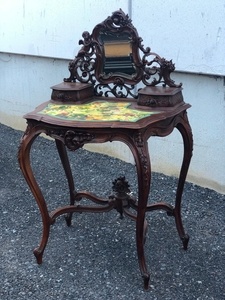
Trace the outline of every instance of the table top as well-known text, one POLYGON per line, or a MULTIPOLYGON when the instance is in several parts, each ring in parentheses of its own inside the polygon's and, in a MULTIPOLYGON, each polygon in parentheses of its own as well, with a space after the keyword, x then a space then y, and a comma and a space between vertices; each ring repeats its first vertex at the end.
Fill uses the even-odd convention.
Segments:
POLYGON ((46 123, 50 123, 54 125, 74 127, 109 127, 132 128, 138 128, 146 126, 146 125, 173 116, 191 106, 187 104, 180 105, 176 107, 154 108, 145 107, 137 105, 136 101, 132 99, 126 99, 126 100, 114 98, 101 99, 103 98, 94 98, 88 101, 81 103, 68 103, 57 101, 53 101, 51 100, 44 103, 37 107, 33 112, 29 113, 24 116, 27 119, 32 119, 46 123))

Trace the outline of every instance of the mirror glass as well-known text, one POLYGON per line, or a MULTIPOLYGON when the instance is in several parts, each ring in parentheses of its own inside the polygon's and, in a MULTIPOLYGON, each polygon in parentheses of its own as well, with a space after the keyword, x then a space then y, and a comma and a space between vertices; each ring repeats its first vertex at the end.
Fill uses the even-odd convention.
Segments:
POLYGON ((114 34, 107 32, 105 33, 101 33, 100 37, 104 52, 104 59, 102 71, 106 75, 117 73, 122 73, 128 75, 128 76, 136 73, 134 62, 133 63, 132 47, 128 33, 119 34, 118 36, 114 34))

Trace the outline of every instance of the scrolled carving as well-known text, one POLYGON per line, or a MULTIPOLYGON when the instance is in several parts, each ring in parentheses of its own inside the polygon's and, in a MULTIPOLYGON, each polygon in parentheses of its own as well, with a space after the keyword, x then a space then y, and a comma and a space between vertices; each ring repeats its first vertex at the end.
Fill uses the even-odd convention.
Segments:
POLYGON ((78 132, 76 131, 69 130, 65 133, 64 142, 65 140, 65 144, 69 150, 75 151, 76 150, 79 148, 83 147, 84 144, 89 142, 93 140, 94 139, 94 135, 89 133, 78 132))
POLYGON ((74 82, 77 80, 80 82, 84 83, 88 83, 89 82, 93 84, 95 83, 95 65, 96 55, 95 42, 94 42, 92 37, 88 31, 84 31, 82 35, 83 39, 84 40, 79 40, 79 45, 83 45, 83 46, 74 59, 74 60, 69 63, 69 65, 70 77, 63 80, 66 82, 74 82))
POLYGON ((128 15, 121 10, 118 10, 101 23, 95 26, 91 34, 85 30, 79 43, 82 47, 75 58, 69 65, 70 77, 63 80, 69 82, 74 82, 78 81, 84 83, 90 83, 94 85, 95 95, 107 96, 110 94, 116 97, 124 98, 129 97, 137 98, 137 91, 133 91, 133 86, 141 82, 147 86, 166 85, 170 87, 179 87, 183 84, 177 84, 170 78, 170 74, 175 70, 175 66, 172 60, 167 60, 152 52, 150 47, 144 47, 142 40, 128 15), (109 58, 106 54, 106 45, 110 48, 113 53, 109 58), (125 46, 121 48, 122 54, 118 55, 118 49, 122 44, 125 46), (114 53, 112 49, 117 49, 114 53), (106 59, 108 61, 106 68, 106 59))
POLYGON ((83 83, 90 83, 95 84, 96 81, 95 76, 95 67, 94 69, 95 61, 96 57, 92 57, 89 53, 89 55, 84 55, 83 57, 77 56, 74 61, 69 64, 69 70, 71 74, 69 78, 65 78, 64 81, 67 82, 76 82, 76 80, 83 83))
POLYGON ((112 85, 106 84, 97 84, 95 87, 94 92, 96 96, 103 96, 107 97, 109 96, 113 96, 117 98, 126 98, 129 96, 134 97, 132 98, 137 98, 137 94, 135 92, 135 87, 134 85, 128 86, 130 85, 120 84, 116 84, 112 85))
POLYGON ((131 26, 132 26, 132 20, 130 19, 128 14, 125 14, 121 9, 119 10, 114 12, 111 17, 108 17, 105 22, 107 25, 109 27, 116 30, 120 30, 122 27, 131 26))
MULTIPOLYGON (((177 84, 170 78, 170 74, 175 70, 175 64, 170 59, 169 61, 164 58, 162 58, 156 54, 155 55, 155 56, 151 61, 145 60, 143 62, 145 66, 144 68, 144 72, 143 76, 142 81, 146 86, 155 86, 159 84, 162 84, 163 86, 176 87, 181 87, 182 83, 177 84)), ((150 56, 153 53, 149 53, 150 56)))

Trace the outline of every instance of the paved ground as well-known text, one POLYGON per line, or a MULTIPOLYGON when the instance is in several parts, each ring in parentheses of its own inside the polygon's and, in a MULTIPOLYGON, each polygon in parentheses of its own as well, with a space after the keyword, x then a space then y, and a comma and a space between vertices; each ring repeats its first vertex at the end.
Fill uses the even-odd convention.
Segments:
MULTIPOLYGON (((20 172, 17 161, 17 150, 22 133, 0 124, 0 262, 0 300, 39 299, 67 299, 124 299, 181 300, 194 299, 203 300, 210 299, 221 300, 225 298, 225 196, 210 190, 186 183, 183 204, 184 225, 191 237, 188 252, 183 251, 174 224, 174 219, 161 212, 152 212, 148 214, 149 229, 146 244, 146 255, 151 275, 151 289, 147 292, 143 291, 142 282, 138 266, 136 254, 134 223, 127 219, 120 220, 115 211, 105 214, 74 214, 72 227, 67 227, 63 218, 59 218, 52 228, 50 238, 44 256, 43 265, 37 265, 31 250, 38 245, 41 233, 40 218, 36 204, 20 172)), ((108 196, 111 192, 111 182, 119 175, 126 175, 134 192, 137 185, 134 175, 134 166, 113 158, 79 149, 78 154, 70 153, 78 188, 88 188, 100 194, 108 196)), ((48 202, 49 210, 61 203, 67 203, 66 184, 58 158, 51 141, 39 137, 33 148, 33 166, 48 202)), ((152 185, 152 199, 173 200, 177 179, 154 173, 152 185)))

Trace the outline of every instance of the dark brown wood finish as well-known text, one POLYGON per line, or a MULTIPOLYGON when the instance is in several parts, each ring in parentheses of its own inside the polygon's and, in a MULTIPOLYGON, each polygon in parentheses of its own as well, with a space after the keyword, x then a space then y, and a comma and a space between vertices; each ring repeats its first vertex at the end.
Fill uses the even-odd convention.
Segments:
POLYGON ((96 26, 91 34, 84 32, 83 36, 84 40, 79 43, 84 45, 69 66, 70 76, 64 83, 53 87, 52 98, 49 103, 59 103, 80 106, 78 105, 99 99, 117 102, 122 100, 132 103, 132 107, 146 111, 157 111, 157 114, 142 119, 136 122, 106 121, 87 121, 83 122, 56 118, 39 114, 40 110, 47 104, 42 104, 39 108, 25 116, 28 124, 20 144, 18 156, 21 170, 36 200, 42 217, 43 229, 40 245, 33 251, 38 263, 42 263, 43 254, 48 241, 50 229, 58 216, 65 214, 67 225, 71 225, 72 216, 73 212, 104 212, 116 209, 121 216, 126 215, 134 220, 136 224, 136 240, 138 259, 141 273, 143 277, 145 290, 149 287, 149 274, 145 260, 144 247, 147 225, 145 217, 146 213, 153 210, 165 210, 168 215, 174 216, 177 230, 183 244, 183 248, 187 249, 189 237, 184 230, 181 217, 181 202, 183 189, 191 158, 193 145, 192 134, 186 111, 190 106, 183 101, 181 84, 176 85, 170 78, 170 74, 174 69, 173 61, 168 61, 151 52, 149 48, 143 49, 142 41, 128 16, 120 10, 114 13, 104 21, 96 26), (87 191, 78 191, 75 186, 66 149, 75 151, 88 143, 104 143, 110 141, 120 141, 126 144, 132 153, 135 161, 138 181, 138 199, 131 198, 128 181, 123 176, 113 180, 113 192, 108 199, 103 199, 87 191), (148 204, 151 178, 151 168, 148 144, 148 139, 153 136, 163 137, 170 134, 175 128, 179 130, 183 138, 184 152, 174 206, 163 202, 148 204), (69 204, 49 212, 44 197, 32 171, 30 160, 30 150, 35 139, 43 133, 54 139, 66 176, 70 193, 70 200, 69 204), (109 53, 117 48, 115 40, 125 44, 121 51, 131 49, 132 66, 123 58, 118 63, 118 57, 112 62, 117 64, 114 72, 105 73, 107 69, 114 70, 111 62, 105 67, 105 59, 106 41, 109 53), (140 82, 144 83, 146 87, 135 94, 135 86, 140 82), (96 205, 82 205, 82 197, 93 201, 96 205), (147 57, 153 54, 155 58, 151 61, 147 61, 147 57), (130 74, 131 70, 135 70, 135 74, 130 74), (126 67, 130 71, 125 73, 126 67), (127 46, 127 37, 130 44, 127 46), (140 52, 144 53, 141 59, 140 52), (108 99, 108 95, 114 96, 108 99), (133 99, 127 97, 132 95, 133 99), (158 79, 154 79, 157 74, 158 79))

